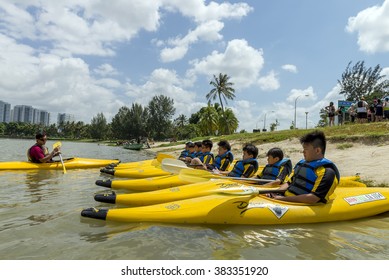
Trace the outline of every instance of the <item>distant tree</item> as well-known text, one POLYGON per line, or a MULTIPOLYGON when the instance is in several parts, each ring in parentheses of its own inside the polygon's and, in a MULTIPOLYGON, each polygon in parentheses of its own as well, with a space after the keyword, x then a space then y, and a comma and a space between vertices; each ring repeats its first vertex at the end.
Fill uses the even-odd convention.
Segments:
POLYGON ((189 121, 190 124, 197 124, 200 120, 199 112, 195 112, 197 113, 194 113, 190 116, 189 121))
POLYGON ((0 135, 3 135, 5 131, 5 126, 6 128, 5 123, 0 123, 0 135))
POLYGON ((182 114, 178 116, 174 121, 174 125, 179 128, 181 128, 188 124, 188 120, 186 116, 182 114))
POLYGON ((199 114, 200 119, 197 125, 200 131, 201 136, 208 136, 215 135, 217 130, 219 129, 219 115, 216 110, 214 106, 211 106, 209 101, 207 108, 206 106, 200 109, 199 114))
POLYGON ((115 139, 122 139, 120 140, 130 139, 131 132, 129 127, 130 123, 129 114, 130 109, 126 106, 122 106, 119 110, 117 114, 112 118, 111 125, 112 134, 115 139))
POLYGON ((317 126, 318 127, 324 127, 328 125, 328 121, 327 114, 328 116, 327 110, 324 109, 326 108, 321 108, 319 114, 320 118, 318 123, 317 126))
MULTIPOLYGON (((225 74, 219 73, 219 76, 214 75, 214 80, 209 82, 211 86, 212 84, 213 88, 206 96, 207 100, 209 101, 214 100, 217 98, 219 99, 222 110, 223 116, 225 111, 224 108, 223 100, 227 103, 227 99, 233 100, 235 97, 234 93, 235 89, 231 86, 235 85, 231 82, 229 82, 230 77, 225 74)), ((230 133, 229 128, 227 124, 227 131, 229 135, 230 133)))
POLYGON ((234 113, 232 110, 233 109, 227 108, 224 113, 224 117, 220 116, 219 117, 219 129, 220 133, 218 134, 224 134, 222 135, 233 133, 236 131, 239 125, 239 122, 234 113))
POLYGON ((90 134, 93 139, 101 140, 105 139, 105 137, 107 133, 107 121, 103 113, 98 113, 97 116, 93 117, 91 121, 90 128, 90 134))
POLYGON ((274 131, 278 129, 276 128, 280 125, 277 119, 276 119, 275 123, 271 123, 270 126, 270 131, 274 131))
POLYGON ((136 104, 132 104, 132 106, 128 113, 128 129, 130 133, 131 136, 137 139, 139 137, 149 136, 148 133, 147 128, 147 124, 149 116, 147 108, 143 108, 142 105, 135 103, 136 104))
POLYGON ((162 139, 167 138, 167 136, 171 134, 172 128, 172 123, 171 119, 175 112, 174 103, 173 99, 170 98, 163 95, 159 95, 153 97, 149 103, 147 108, 149 113, 148 125, 150 136, 156 139, 162 139))
POLYGON ((374 92, 379 92, 383 94, 388 91, 389 87, 389 81, 385 79, 385 75, 381 75, 382 68, 378 64, 373 68, 366 68, 364 61, 359 61, 353 66, 351 66, 351 60, 342 75, 342 79, 337 81, 341 87, 340 94, 345 96, 345 100, 351 101, 358 100, 363 96, 367 96, 374 92))

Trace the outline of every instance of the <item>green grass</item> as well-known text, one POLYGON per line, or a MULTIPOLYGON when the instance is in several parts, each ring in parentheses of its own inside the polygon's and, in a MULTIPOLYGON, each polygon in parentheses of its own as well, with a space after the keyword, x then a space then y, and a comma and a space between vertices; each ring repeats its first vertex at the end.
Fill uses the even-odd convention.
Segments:
POLYGON ((336 146, 337 149, 344 150, 348 148, 354 147, 353 146, 353 144, 351 143, 342 143, 344 144, 340 144, 336 146))

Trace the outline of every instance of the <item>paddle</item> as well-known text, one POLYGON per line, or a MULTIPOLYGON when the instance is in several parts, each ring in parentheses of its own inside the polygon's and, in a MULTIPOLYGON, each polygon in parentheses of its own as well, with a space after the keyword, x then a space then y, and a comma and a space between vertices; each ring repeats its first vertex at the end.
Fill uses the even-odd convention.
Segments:
MULTIPOLYGON (((66 170, 63 160, 61 153, 59 153, 60 160, 62 165, 63 170, 63 174, 66 174, 67 173, 66 170)), ((58 148, 56 147, 60 148, 62 144, 60 143, 62 142, 57 142, 53 144, 53 149, 58 148)))
POLYGON ((179 177, 181 180, 190 182, 194 183, 207 181, 211 179, 220 179, 239 180, 251 182, 272 182, 275 180, 252 178, 232 177, 216 175, 209 172, 205 170, 193 169, 188 168, 186 169, 181 169, 179 173, 179 177))
POLYGON ((175 159, 174 158, 174 156, 168 154, 158 153, 155 159, 151 164, 153 166, 159 166, 165 158, 175 159))
POLYGON ((162 160, 162 164, 161 166, 164 171, 175 174, 179 174, 181 169, 189 169, 185 163, 179 160, 174 159, 170 158, 165 158, 162 160))

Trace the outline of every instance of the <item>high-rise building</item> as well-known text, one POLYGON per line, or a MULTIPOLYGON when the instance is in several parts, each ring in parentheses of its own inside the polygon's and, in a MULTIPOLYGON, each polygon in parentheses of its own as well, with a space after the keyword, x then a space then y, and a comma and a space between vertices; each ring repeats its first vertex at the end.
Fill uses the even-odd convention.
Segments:
POLYGON ((34 123, 34 110, 32 106, 22 105, 15 105, 13 109, 13 116, 12 120, 13 122, 17 122, 34 123))
POLYGON ((4 102, 0 100, 0 123, 2 122, 9 123, 11 119, 10 120, 11 114, 11 105, 8 103, 4 102))
POLYGON ((74 122, 75 120, 75 119, 74 115, 70 114, 62 113, 58 113, 57 124, 57 126, 61 126, 60 125, 65 123, 68 122, 74 122))

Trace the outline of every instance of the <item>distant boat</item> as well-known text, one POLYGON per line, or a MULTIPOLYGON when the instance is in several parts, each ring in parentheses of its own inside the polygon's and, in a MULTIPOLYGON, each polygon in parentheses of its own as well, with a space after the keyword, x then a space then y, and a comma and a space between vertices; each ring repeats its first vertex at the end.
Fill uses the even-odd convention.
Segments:
POLYGON ((124 143, 123 148, 131 150, 139 150, 143 149, 144 146, 143 143, 133 143, 131 144, 125 144, 124 143))

